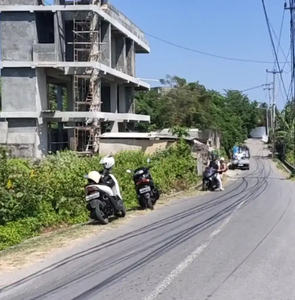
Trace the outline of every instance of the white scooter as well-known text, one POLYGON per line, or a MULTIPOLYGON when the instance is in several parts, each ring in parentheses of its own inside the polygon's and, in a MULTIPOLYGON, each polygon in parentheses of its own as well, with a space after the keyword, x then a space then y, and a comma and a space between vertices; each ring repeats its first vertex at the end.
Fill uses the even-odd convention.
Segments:
POLYGON ((117 180, 114 175, 110 173, 111 168, 114 166, 115 162, 113 157, 104 157, 100 162, 103 166, 102 172, 92 171, 84 177, 88 180, 88 184, 85 187, 86 200, 87 204, 87 208, 90 212, 90 217, 96 220, 102 224, 107 224, 109 221, 109 217, 114 216, 121 217, 125 217, 126 211, 124 204, 123 199, 121 195, 119 185, 117 180))

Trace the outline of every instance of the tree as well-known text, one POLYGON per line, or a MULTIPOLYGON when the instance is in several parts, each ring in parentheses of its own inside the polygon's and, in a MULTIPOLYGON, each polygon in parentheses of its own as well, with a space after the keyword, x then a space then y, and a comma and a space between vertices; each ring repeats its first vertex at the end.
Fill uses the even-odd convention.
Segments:
POLYGON ((184 79, 177 76, 167 76, 161 82, 164 86, 162 92, 152 90, 148 92, 141 92, 136 95, 136 113, 143 114, 147 114, 151 116, 151 124, 141 128, 141 130, 150 130, 168 128, 182 128, 217 129, 222 135, 222 144, 228 154, 235 143, 242 143, 247 137, 252 129, 263 122, 261 110, 257 102, 251 102, 247 96, 237 91, 227 90, 222 94, 213 90, 208 90, 198 82, 189 83, 184 79))
POLYGON ((1 80, 0 83, 0 113, 2 110, 2 93, 1 80))
POLYGON ((293 100, 288 102, 282 112, 277 111, 276 115, 277 115, 276 138, 276 150, 280 153, 281 158, 286 159, 291 163, 295 162, 294 152, 295 142, 295 114, 294 116, 295 108, 295 101, 293 100))

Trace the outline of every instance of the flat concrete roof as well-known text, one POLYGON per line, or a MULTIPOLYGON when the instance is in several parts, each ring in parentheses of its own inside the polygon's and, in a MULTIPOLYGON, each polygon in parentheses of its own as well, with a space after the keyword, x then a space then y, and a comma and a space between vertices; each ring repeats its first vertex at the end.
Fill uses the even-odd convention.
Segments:
POLYGON ((24 11, 33 13, 36 11, 53 11, 51 12, 62 11, 66 12, 69 11, 92 11, 98 14, 102 18, 108 22, 118 30, 131 39, 138 45, 147 53, 150 53, 150 48, 148 44, 133 33, 129 30, 117 20, 108 14, 101 8, 95 5, 50 5, 46 6, 30 5, 0 5, 0 12, 20 12, 24 11))

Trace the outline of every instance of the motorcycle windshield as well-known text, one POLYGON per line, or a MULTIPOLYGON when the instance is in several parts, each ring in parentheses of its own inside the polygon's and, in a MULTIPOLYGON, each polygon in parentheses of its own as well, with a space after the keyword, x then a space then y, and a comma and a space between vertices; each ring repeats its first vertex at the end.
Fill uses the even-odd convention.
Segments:
POLYGON ((204 173, 204 177, 208 178, 214 175, 215 173, 215 169, 211 168, 207 168, 209 169, 206 169, 204 173))

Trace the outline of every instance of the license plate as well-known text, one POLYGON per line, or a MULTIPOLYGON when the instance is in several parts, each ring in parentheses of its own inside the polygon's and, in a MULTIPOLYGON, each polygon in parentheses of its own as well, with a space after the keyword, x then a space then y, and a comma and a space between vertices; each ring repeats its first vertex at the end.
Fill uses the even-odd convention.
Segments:
POLYGON ((87 196, 86 195, 86 200, 87 202, 100 197, 100 193, 98 192, 95 193, 87 196))
POLYGON ((242 167, 244 165, 241 163, 239 163, 238 166, 242 167))
POLYGON ((139 190, 140 194, 141 194, 151 191, 151 189, 148 185, 148 187, 143 188, 139 190))

